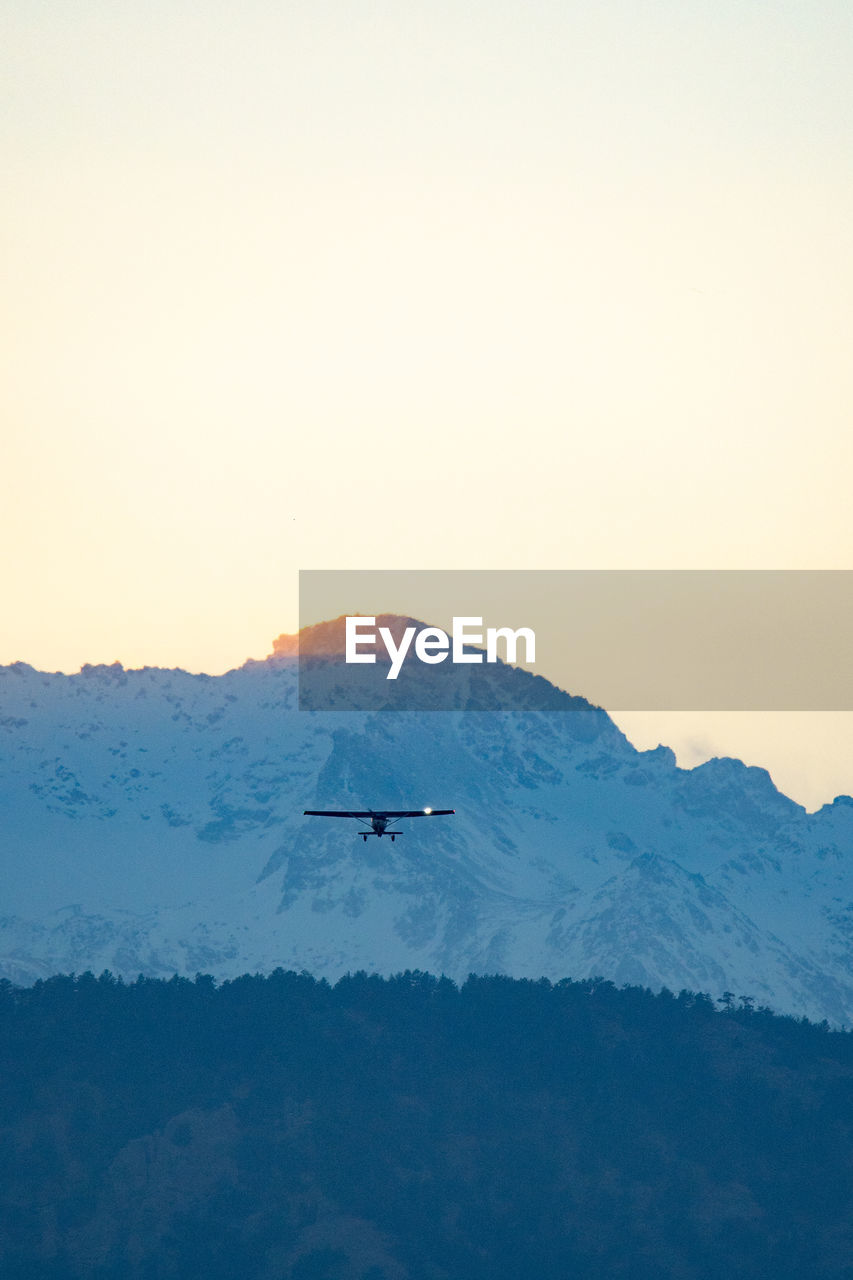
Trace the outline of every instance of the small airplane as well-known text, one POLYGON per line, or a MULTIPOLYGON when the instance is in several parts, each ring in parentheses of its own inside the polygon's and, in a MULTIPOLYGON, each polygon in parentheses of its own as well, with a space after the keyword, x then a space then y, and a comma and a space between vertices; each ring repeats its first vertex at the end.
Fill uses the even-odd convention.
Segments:
POLYGON ((427 807, 421 810, 407 811, 304 811, 304 816, 318 816, 356 819, 371 829, 359 833, 365 842, 370 834, 374 834, 381 838, 385 834, 389 834, 392 842, 403 832, 389 830, 389 825, 394 826, 400 819, 424 816, 438 816, 454 814, 455 810, 437 810, 427 807))

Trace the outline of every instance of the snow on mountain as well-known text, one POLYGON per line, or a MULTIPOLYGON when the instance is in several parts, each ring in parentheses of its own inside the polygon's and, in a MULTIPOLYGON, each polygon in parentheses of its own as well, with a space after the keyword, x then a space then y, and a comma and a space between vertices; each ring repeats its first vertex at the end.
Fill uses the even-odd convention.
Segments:
MULTIPOLYGON (((845 1024, 853 1022, 853 799, 841 797, 812 816, 776 790, 767 772, 725 759, 682 771, 668 748, 637 752, 603 711, 549 687, 549 710, 417 712, 305 712, 297 709, 295 643, 281 639, 272 658, 214 677, 151 668, 87 667, 73 676, 40 673, 21 663, 0 669, 0 800, 4 904, 0 921, 0 974, 22 984, 58 971, 108 969, 124 975, 211 972, 221 977, 282 966, 334 977, 348 970, 428 969, 462 979, 471 971, 554 978, 600 975, 615 981, 749 995, 775 1009, 845 1024), (303 808, 401 808, 456 807, 456 816, 406 824, 400 841, 356 839, 355 824, 302 817, 303 808)), ((530 687, 528 674, 502 666, 489 677, 530 687)))

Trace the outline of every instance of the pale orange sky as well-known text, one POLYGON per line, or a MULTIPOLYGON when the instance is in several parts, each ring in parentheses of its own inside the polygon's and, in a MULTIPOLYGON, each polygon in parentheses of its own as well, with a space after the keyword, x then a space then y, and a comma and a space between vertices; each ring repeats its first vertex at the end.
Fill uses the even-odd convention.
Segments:
POLYGON ((269 651, 273 635, 295 628, 298 568, 851 568, 851 406, 853 14, 848 3, 590 3, 264 4, 18 3, 0 16, 0 68, 5 88, 0 130, 4 172, 0 397, 3 427, 0 659, 71 671, 89 660, 219 671, 269 651))

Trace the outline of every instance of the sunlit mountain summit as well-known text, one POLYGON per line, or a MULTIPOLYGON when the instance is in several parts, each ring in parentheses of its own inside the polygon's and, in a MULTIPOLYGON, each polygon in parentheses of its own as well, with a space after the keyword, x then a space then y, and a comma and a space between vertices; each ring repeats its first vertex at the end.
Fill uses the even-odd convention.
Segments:
POLYGON ((636 751, 603 710, 520 669, 500 663, 483 670, 483 685, 466 671, 453 710, 300 710, 297 655, 316 657, 341 682, 339 619, 277 641, 271 656, 216 677, 153 668, 85 667, 75 676, 40 673, 21 663, 0 669, 0 797, 5 907, 0 929, 0 974, 22 984, 58 971, 234 976, 283 966, 330 977, 361 969, 386 973, 416 968, 463 978, 470 972, 549 978, 603 976, 615 982, 746 995, 773 1008, 843 1024, 853 1022, 853 976, 849 959, 853 917, 853 801, 844 796, 812 815, 776 789, 766 771, 726 758, 681 770, 669 748, 636 751), (310 822, 304 809, 405 810, 439 804, 456 808, 452 823, 412 823, 404 841, 361 841, 343 824, 310 822))

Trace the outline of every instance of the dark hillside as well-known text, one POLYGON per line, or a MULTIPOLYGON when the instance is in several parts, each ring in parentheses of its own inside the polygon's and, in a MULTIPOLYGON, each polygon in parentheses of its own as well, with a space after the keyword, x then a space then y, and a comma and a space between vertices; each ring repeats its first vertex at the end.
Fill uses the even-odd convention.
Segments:
POLYGON ((478 977, 461 986, 417 972, 386 980, 357 973, 332 987, 307 975, 279 972, 215 985, 210 978, 117 982, 110 976, 57 977, 23 990, 4 985, 0 994, 0 1273, 5 1279, 188 1280, 517 1280, 519 1276, 689 1280, 853 1278, 853 1041, 850 1036, 752 1009, 747 1000, 716 1011, 709 997, 651 993, 601 982, 557 983, 478 977))

